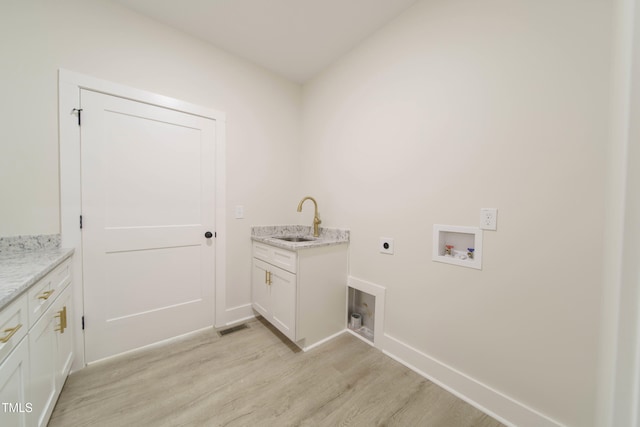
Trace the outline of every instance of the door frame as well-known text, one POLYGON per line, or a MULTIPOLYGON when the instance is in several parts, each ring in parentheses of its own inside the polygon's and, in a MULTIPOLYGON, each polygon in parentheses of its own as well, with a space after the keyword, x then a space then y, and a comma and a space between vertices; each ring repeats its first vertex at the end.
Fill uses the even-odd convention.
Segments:
POLYGON ((81 327, 84 313, 84 288, 82 266, 82 236, 79 226, 79 219, 81 212, 81 171, 80 130, 73 110, 79 108, 80 94, 81 89, 89 90, 216 120, 215 163, 215 230, 217 234, 215 241, 215 280, 214 313, 215 325, 224 324, 226 293, 226 191, 226 113, 158 94, 103 80, 64 69, 59 69, 58 82, 59 107, 58 111, 59 133, 59 152, 61 240, 62 247, 75 249, 73 260, 73 300, 76 308, 73 321, 77 324, 74 340, 75 352, 78 357, 73 361, 72 372, 85 367, 85 353, 84 332, 81 327))

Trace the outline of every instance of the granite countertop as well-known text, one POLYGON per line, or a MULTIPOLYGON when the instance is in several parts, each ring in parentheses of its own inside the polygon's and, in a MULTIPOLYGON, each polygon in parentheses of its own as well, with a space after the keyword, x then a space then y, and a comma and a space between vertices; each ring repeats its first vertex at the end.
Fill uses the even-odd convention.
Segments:
POLYGON ((348 244, 350 239, 350 231, 345 229, 329 228, 320 227, 319 231, 320 237, 313 237, 313 231, 311 226, 291 225, 278 225, 274 226, 257 226, 251 227, 251 240, 260 242, 281 248, 294 251, 332 245, 348 244), (306 237, 314 240, 302 242, 290 242, 278 239, 276 238, 285 236, 292 237, 306 237))
POLYGON ((16 250, 0 252, 0 310, 6 306, 39 280, 73 254, 74 249, 52 248, 44 248, 46 249, 24 250, 16 250))

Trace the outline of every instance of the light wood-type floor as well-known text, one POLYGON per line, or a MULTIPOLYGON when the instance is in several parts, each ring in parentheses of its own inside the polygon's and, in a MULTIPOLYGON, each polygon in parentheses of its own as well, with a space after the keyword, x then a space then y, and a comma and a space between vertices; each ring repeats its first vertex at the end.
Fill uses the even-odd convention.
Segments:
POLYGON ((220 337, 212 330, 202 331, 168 344, 135 352, 92 365, 69 376, 50 420, 49 427, 98 426, 388 426, 498 427, 500 423, 349 334, 344 334, 304 354, 263 320, 255 320, 248 323, 248 328, 220 337))

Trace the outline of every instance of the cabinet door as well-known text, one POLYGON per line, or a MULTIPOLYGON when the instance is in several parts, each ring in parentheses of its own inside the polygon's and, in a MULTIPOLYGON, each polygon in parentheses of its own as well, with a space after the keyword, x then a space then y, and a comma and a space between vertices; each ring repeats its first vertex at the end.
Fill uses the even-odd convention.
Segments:
POLYGON ((296 275, 276 267, 269 266, 271 281, 270 289, 271 293, 270 297, 271 309, 271 323, 290 339, 295 342, 296 338, 296 275))
POLYGON ((29 412, 34 409, 30 401, 27 396, 27 390, 29 375, 29 360, 28 341, 25 337, 7 358, 0 366, 0 426, 8 426, 23 427, 28 425, 28 420, 29 412))
POLYGON ((59 394, 70 370, 73 359, 73 330, 72 326, 73 312, 71 286, 67 286, 66 290, 62 293, 56 301, 53 310, 57 351, 56 358, 55 384, 57 393, 59 394), (61 328, 63 322, 64 320, 64 328, 61 328))
POLYGON ((269 286, 267 282, 267 272, 270 266, 271 265, 255 258, 253 259, 252 278, 252 305, 255 310, 268 320, 270 316, 269 291, 269 286))
POLYGON ((30 424, 36 426, 46 425, 55 403, 56 391, 55 377, 56 333, 55 329, 58 323, 52 306, 42 316, 29 332, 28 339, 29 339, 30 381, 29 395, 34 411, 30 414, 31 420, 30 424))

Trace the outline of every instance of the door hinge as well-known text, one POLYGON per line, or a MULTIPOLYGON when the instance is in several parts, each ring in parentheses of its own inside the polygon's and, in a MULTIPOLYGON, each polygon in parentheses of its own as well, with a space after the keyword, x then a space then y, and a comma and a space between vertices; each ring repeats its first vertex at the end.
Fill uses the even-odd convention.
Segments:
POLYGON ((85 328, 85 318, 86 317, 82 316, 82 330, 86 329, 85 328))
POLYGON ((81 126, 81 114, 83 110, 84 109, 75 109, 75 107, 72 111, 72 114, 74 114, 77 116, 78 122, 78 126, 81 126))
POLYGON ((84 228, 83 227, 83 217, 84 216, 80 215, 79 220, 80 229, 84 228))

